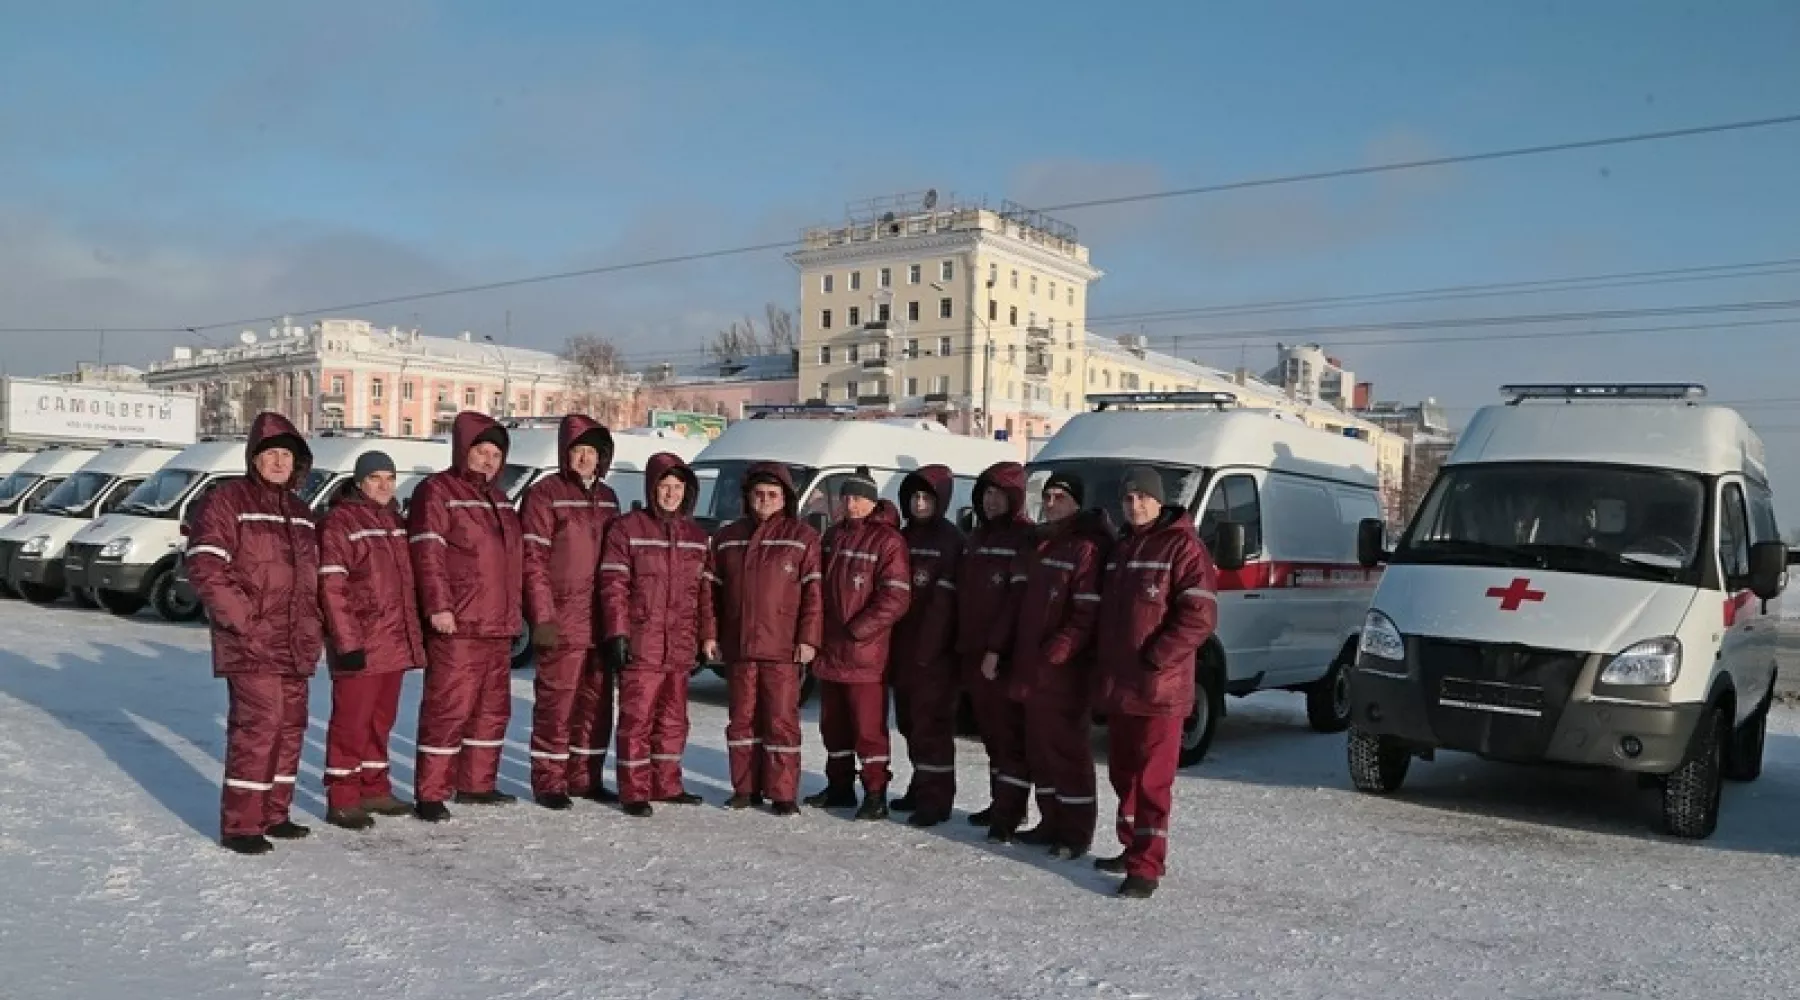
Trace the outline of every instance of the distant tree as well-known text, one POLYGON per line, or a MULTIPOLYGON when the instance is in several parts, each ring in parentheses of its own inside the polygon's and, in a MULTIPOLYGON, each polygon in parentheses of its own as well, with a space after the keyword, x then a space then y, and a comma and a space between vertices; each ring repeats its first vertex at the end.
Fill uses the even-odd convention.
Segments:
POLYGON ((610 426, 631 426, 634 407, 634 385, 626 376, 623 354, 613 341, 601 335, 585 334, 569 337, 562 355, 572 368, 571 389, 567 411, 585 413, 610 426))
POLYGON ((764 328, 759 331, 756 318, 750 317, 731 323, 729 327, 718 331, 708 346, 708 351, 715 360, 728 361, 754 355, 792 352, 797 346, 797 337, 791 312, 773 303, 765 305, 764 328))

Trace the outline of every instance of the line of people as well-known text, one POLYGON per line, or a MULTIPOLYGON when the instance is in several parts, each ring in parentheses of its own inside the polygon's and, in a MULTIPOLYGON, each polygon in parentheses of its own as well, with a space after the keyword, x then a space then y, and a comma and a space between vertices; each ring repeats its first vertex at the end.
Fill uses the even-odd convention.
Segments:
POLYGON ((311 833, 289 817, 307 719, 307 683, 322 655, 334 681, 325 770, 328 823, 352 830, 409 812, 430 823, 450 818, 448 804, 501 805, 515 800, 495 785, 510 712, 510 643, 527 620, 538 659, 530 747, 532 796, 544 808, 568 810, 576 797, 618 802, 628 816, 652 816, 654 803, 698 804, 682 782, 689 676, 697 661, 727 664, 731 809, 767 805, 775 815, 797 815, 802 754, 798 691, 805 670, 818 680, 827 787, 803 802, 873 820, 904 811, 919 828, 948 821, 956 797, 954 724, 959 693, 969 695, 990 765, 990 804, 969 816, 994 841, 1048 845, 1056 858, 1078 859, 1091 849, 1097 818, 1090 722, 1096 707, 1109 717, 1109 773, 1120 802, 1115 831, 1124 851, 1094 864, 1124 877, 1121 895, 1148 897, 1162 876, 1183 721, 1194 706, 1194 658, 1215 627, 1214 569, 1185 511, 1165 504, 1161 474, 1145 466, 1126 474, 1117 532, 1071 473, 1051 476, 1041 493, 1043 524, 1026 517, 1024 468, 1000 462, 975 482, 976 526, 967 538, 951 521, 952 475, 943 465, 926 465, 903 478, 899 511, 864 473, 840 486, 841 516, 822 536, 798 516, 798 493, 784 464, 758 463, 745 475, 745 516, 709 537, 691 515, 699 482, 679 457, 661 453, 647 462, 645 504, 626 514, 604 479, 613 457, 610 432, 576 414, 560 422, 560 471, 528 489, 517 510, 495 484, 510 443, 505 428, 484 415, 465 411, 452 424, 452 466, 418 485, 404 523, 394 500, 395 466, 379 451, 358 459, 354 492, 316 523, 292 490, 311 465, 305 439, 279 414, 259 414, 247 440, 247 478, 216 489, 196 515, 185 559, 211 620, 215 674, 226 679, 230 704, 220 842, 247 855, 311 833), (387 753, 405 671, 425 670, 412 804, 393 795, 387 753), (909 789, 890 803, 889 694, 913 770, 909 789), (617 691, 616 795, 602 784, 617 691), (1035 797, 1040 823, 1022 830, 1035 797))

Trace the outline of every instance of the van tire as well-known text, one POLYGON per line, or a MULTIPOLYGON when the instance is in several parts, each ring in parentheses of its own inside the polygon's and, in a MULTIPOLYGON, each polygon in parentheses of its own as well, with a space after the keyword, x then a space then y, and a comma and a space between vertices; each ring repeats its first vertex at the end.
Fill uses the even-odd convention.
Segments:
POLYGON ((1726 779, 1739 782, 1755 781, 1762 774, 1768 717, 1773 698, 1773 683, 1770 689, 1748 719, 1733 730, 1725 755, 1723 775, 1726 779))
POLYGON ((27 601, 34 604, 43 605, 54 604, 62 595, 63 589, 37 583, 20 582, 16 587, 22 597, 27 601))
POLYGON ((96 598, 101 608, 118 617, 129 618, 136 616, 147 604, 146 599, 134 593, 106 590, 96 591, 96 598))
POLYGON ((1225 671, 1216 649, 1209 645, 1203 649, 1196 663, 1195 690, 1195 707, 1183 724, 1179 763, 1179 767, 1184 768, 1199 764, 1205 757, 1215 736, 1219 720, 1224 714, 1224 683, 1225 671))
POLYGON ((1662 792, 1663 826, 1669 835, 1689 839, 1705 839, 1716 830, 1730 720, 1722 706, 1714 706, 1702 718, 1695 731, 1687 758, 1682 765, 1665 777, 1662 792))
POLYGON ((1347 739, 1347 762, 1353 786, 1360 792, 1383 795, 1392 794, 1401 788, 1410 767, 1412 752, 1392 738, 1351 729, 1347 739))
POLYGON ((1305 689, 1306 705, 1309 724, 1314 731, 1322 733, 1340 733, 1348 728, 1352 715, 1349 687, 1349 674, 1355 647, 1347 645, 1332 664, 1325 676, 1305 689))
POLYGON ((93 590, 85 588, 74 588, 69 591, 70 598, 76 606, 85 609, 95 609, 100 606, 93 590))
POLYGON ((509 652, 511 669, 516 670, 524 669, 532 665, 534 659, 531 641, 531 629, 529 623, 521 621, 519 634, 513 638, 509 652))
POLYGON ((197 598, 191 601, 186 600, 180 595, 178 575, 175 567, 169 567, 157 575, 150 589, 149 602, 158 615, 171 623, 187 623, 197 621, 201 615, 201 604, 197 598))

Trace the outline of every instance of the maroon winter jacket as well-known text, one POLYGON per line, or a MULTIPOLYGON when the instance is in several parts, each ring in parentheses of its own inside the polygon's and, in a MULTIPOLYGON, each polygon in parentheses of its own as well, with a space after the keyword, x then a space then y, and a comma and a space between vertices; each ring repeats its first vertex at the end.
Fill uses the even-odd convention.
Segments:
POLYGON ((340 654, 362 651, 366 660, 361 674, 391 673, 421 667, 426 663, 422 622, 417 606, 408 532, 394 503, 379 507, 357 489, 326 514, 320 525, 319 591, 325 626, 330 639, 328 662, 340 654))
POLYGON ((452 465, 448 470, 430 475, 417 486, 410 500, 408 525, 421 613, 426 618, 448 610, 456 619, 456 638, 513 638, 521 632, 522 531, 512 504, 494 482, 467 469, 468 451, 485 435, 506 452, 511 442, 504 429, 485 414, 467 410, 457 415, 452 428, 452 465))
POLYGON ((781 486, 786 497, 785 510, 760 523, 749 513, 720 530, 712 539, 718 634, 723 659, 729 663, 759 662, 792 663, 796 646, 803 643, 817 650, 822 641, 821 542, 817 532, 797 517, 798 496, 785 464, 761 461, 747 468, 744 484, 744 510, 750 511, 750 488, 758 482, 770 478, 781 486))
POLYGON ((603 638, 628 637, 632 668, 687 672, 696 666, 703 643, 717 638, 711 585, 716 579, 706 533, 691 515, 698 494, 698 478, 678 456, 660 452, 645 462, 645 507, 615 519, 608 529, 598 574, 603 638), (681 509, 673 515, 662 515, 654 502, 658 482, 673 471, 686 484, 681 509))
POLYGON ((318 543, 311 513, 291 488, 309 475, 311 451, 292 424, 279 414, 264 411, 254 420, 245 450, 247 476, 212 490, 196 516, 184 557, 189 579, 211 618, 214 676, 253 674, 312 676, 324 647, 318 597, 318 543), (260 446, 276 438, 295 455, 290 483, 273 485, 257 474, 254 458, 260 446))
POLYGON ((1216 569, 1197 537, 1192 519, 1183 511, 1169 507, 1156 521, 1140 530, 1125 526, 1107 561, 1102 586, 1097 645, 1101 683, 1100 707, 1105 712, 1136 716, 1185 716, 1192 711, 1195 697, 1194 675, 1198 650, 1214 632, 1217 624, 1216 569))
POLYGON ((889 659, 891 631, 907 610, 911 592, 906 544, 898 529, 899 520, 893 504, 882 499, 867 518, 839 520, 825 533, 823 591, 825 611, 824 638, 812 673, 821 680, 842 683, 877 683, 883 681, 889 659))
POLYGON ((602 480, 609 471, 614 452, 613 438, 607 428, 586 415, 572 414, 561 419, 558 436, 559 474, 542 478, 527 491, 519 506, 524 545, 523 556, 524 601, 527 618, 535 626, 554 622, 557 633, 556 647, 566 649, 591 649, 598 638, 594 613, 597 570, 608 524, 619 514, 616 492, 602 480), (576 444, 591 444, 600 454, 593 485, 584 485, 571 467, 570 455, 576 444))
POLYGON ((1081 511, 1063 522, 1039 524, 1033 546, 1015 563, 1011 613, 995 623, 990 649, 1001 654, 1008 698, 1027 701, 1035 689, 1055 694, 1085 694, 1091 690, 1092 645, 1099 609, 1102 566, 1111 543, 1111 531, 1104 513, 1098 510, 1081 511))
POLYGON ((901 514, 910 518, 912 496, 919 491, 930 491, 937 499, 937 510, 930 519, 909 519, 901 532, 907 545, 911 578, 911 599, 905 615, 894 628, 890 661, 891 676, 897 680, 907 672, 918 669, 952 653, 956 618, 956 577, 964 543, 963 535, 950 518, 953 493, 952 471, 944 465, 926 465, 910 473, 903 479, 899 494, 901 514))
POLYGON ((972 496, 977 525, 965 544, 956 581, 958 611, 957 652, 965 657, 978 656, 989 650, 991 626, 1009 613, 1010 588, 1014 562, 1032 543, 1032 525, 1025 511, 1025 469, 1017 462, 999 462, 988 469, 977 479, 972 496), (989 485, 1003 490, 1009 499, 1010 514, 989 522, 981 501, 989 485))

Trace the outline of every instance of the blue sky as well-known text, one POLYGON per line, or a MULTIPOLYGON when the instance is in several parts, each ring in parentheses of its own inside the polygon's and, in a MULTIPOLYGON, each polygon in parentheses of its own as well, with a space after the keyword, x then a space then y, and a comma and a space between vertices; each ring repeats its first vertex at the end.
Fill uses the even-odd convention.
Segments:
MULTIPOLYGON (((839 216, 849 200, 925 187, 1040 205, 1243 178, 1786 114, 1800 110, 1800 6, 1787 1, 1223 3, 784 5, 422 2, 271 4, 164 2, 38 4, 0 1, 0 285, 8 325, 185 325, 280 314, 409 291, 778 239, 839 216)), ((1748 133, 1070 213, 1107 276, 1093 291, 1094 314, 1800 257, 1800 126, 1748 133)), ((1336 351, 1386 398, 1438 397, 1464 416, 1506 378, 1699 378, 1722 400, 1789 399, 1796 327, 1743 331, 1402 346, 1342 344, 1336 351)), ((691 352, 728 318, 798 297, 792 272, 777 253, 371 310, 371 319, 496 332, 510 310, 515 343, 554 348, 574 331, 610 332, 638 359, 691 352)), ((1161 323, 1144 328, 1154 339, 1302 326, 1798 298, 1794 274, 1759 278, 1161 323)), ((35 370, 94 354, 91 338, 9 338, 0 347, 8 371, 35 370)), ((1800 409, 1760 403, 1744 411, 1766 426, 1776 462, 1800 468, 1800 409)), ((1212 363, 1269 365, 1274 334, 1201 354, 1212 363)), ((165 355, 173 337, 114 334, 108 356, 139 360, 165 355)), ((1800 524, 1800 475, 1786 473, 1786 521, 1800 524)))

